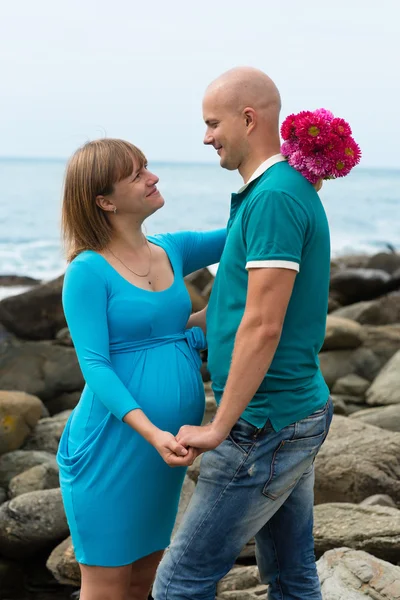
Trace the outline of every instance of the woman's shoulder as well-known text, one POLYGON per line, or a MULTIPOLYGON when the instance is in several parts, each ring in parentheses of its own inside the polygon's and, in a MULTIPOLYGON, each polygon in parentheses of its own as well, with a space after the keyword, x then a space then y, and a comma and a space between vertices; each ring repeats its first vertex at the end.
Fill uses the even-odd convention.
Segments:
POLYGON ((66 277, 70 277, 73 275, 77 276, 90 277, 90 276, 103 278, 105 267, 105 259, 97 252, 90 250, 85 250, 78 254, 69 264, 66 270, 66 277))

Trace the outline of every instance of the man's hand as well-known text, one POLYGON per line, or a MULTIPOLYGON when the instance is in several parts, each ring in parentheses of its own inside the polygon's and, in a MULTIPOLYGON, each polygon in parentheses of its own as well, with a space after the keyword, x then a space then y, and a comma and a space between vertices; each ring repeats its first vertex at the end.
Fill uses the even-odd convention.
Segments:
POLYGON ((215 449, 220 443, 226 439, 227 435, 217 429, 213 423, 203 426, 182 426, 176 438, 176 440, 183 446, 198 449, 200 452, 203 451, 215 449))
POLYGON ((182 467, 190 466, 198 455, 199 453, 193 448, 186 448, 180 443, 177 440, 171 433, 159 430, 152 440, 152 444, 166 463, 172 467, 184 466, 182 467))

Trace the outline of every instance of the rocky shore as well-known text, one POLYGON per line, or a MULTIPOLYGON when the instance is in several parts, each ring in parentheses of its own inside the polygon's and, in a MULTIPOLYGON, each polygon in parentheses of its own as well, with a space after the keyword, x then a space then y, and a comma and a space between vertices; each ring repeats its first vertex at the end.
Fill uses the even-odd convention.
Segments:
MULTIPOLYGON (((388 252, 370 256, 348 256, 332 261, 329 311, 325 342, 320 355, 321 368, 332 393, 335 409, 331 432, 316 461, 315 547, 324 600, 400 600, 400 254, 388 252)), ((0 285, 32 286, 27 292, 0 300, 0 600, 53 600, 79 597, 79 570, 75 561, 61 499, 55 456, 61 433, 83 387, 83 380, 61 308, 62 277, 45 284, 24 278, 2 276, 0 285)), ((255 562, 254 543, 252 540, 243 550, 234 568, 219 585, 217 600, 258 600, 267 597, 267 588, 260 583, 255 562)), ((205 307, 214 279, 208 270, 192 274, 186 281, 194 311, 205 307)), ((200 458, 189 470, 185 481, 178 518, 178 524, 195 488, 200 458)), ((207 399, 205 421, 212 417, 215 409, 204 353, 203 376, 207 399)))

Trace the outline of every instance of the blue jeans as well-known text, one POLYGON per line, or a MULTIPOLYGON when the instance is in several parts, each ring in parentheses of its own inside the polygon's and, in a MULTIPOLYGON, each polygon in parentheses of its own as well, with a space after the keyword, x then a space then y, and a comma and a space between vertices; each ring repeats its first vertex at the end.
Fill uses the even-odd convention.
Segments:
POLYGON ((205 453, 202 459, 200 475, 196 489, 183 521, 159 567, 153 590, 154 600, 215 600, 217 582, 229 572, 245 544, 254 537, 256 541, 256 557, 262 581, 269 585, 269 600, 322 600, 315 562, 313 534, 314 460, 328 433, 333 411, 332 402, 329 398, 326 407, 276 433, 268 421, 264 428, 258 429, 242 419, 235 425, 227 439, 215 450, 205 453))

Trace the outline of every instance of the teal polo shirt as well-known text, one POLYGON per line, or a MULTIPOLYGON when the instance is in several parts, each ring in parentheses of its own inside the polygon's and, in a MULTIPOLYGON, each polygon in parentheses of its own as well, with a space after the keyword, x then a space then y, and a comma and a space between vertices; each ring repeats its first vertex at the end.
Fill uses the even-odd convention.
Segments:
POLYGON ((318 356, 325 337, 330 271, 330 238, 327 218, 319 196, 312 185, 277 154, 261 165, 249 182, 237 193, 232 194, 227 240, 210 297, 207 314, 208 366, 217 403, 221 401, 229 371, 236 333, 245 311, 249 268, 289 268, 298 271, 289 303, 279 344, 269 369, 255 395, 241 417, 258 428, 263 427, 268 419, 276 431, 308 416, 325 405, 329 396, 329 390, 320 371, 318 356))

